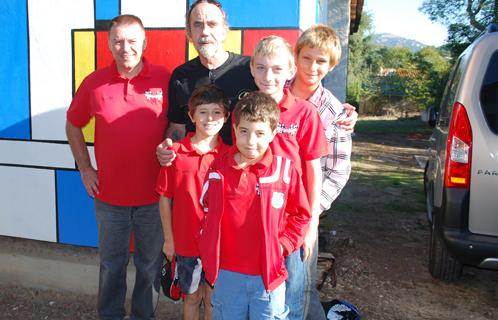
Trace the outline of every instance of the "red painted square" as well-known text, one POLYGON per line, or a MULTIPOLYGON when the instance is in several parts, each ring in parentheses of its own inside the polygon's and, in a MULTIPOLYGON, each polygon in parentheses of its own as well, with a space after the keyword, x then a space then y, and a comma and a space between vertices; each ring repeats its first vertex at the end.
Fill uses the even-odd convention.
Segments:
MULTIPOLYGON (((161 65, 165 67, 171 72, 179 65, 185 62, 186 52, 186 44, 185 31, 183 30, 146 30, 147 38, 147 46, 143 55, 152 63, 161 65)), ((97 41, 96 46, 97 54, 96 52, 97 69, 110 65, 113 60, 112 55, 108 46, 108 38, 107 31, 96 31, 96 37, 97 41)))
POLYGON ((147 38, 147 46, 144 55, 151 63, 158 64, 164 66, 172 73, 176 67, 185 62, 186 56, 186 41, 185 32, 182 28, 181 30, 146 30, 147 38))
POLYGON ((111 52, 108 45, 108 31, 96 31, 96 68, 99 69, 109 66, 112 63, 113 59, 111 52))
POLYGON ((244 40, 243 45, 243 55, 251 56, 254 49, 258 42, 263 38, 270 35, 275 35, 280 36, 287 40, 292 46, 294 46, 300 34, 300 31, 296 29, 276 30, 270 29, 258 29, 254 30, 252 29, 250 30, 243 30, 243 37, 244 40))

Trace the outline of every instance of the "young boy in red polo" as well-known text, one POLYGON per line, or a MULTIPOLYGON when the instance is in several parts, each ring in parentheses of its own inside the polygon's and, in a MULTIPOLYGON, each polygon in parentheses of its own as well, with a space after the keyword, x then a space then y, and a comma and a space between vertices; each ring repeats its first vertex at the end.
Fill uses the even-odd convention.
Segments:
POLYGON ((302 243, 302 238, 306 231, 310 217, 308 200, 298 172, 293 161, 281 156, 274 155, 269 145, 277 133, 280 111, 275 100, 270 96, 261 92, 252 92, 238 102, 233 112, 234 132, 236 139, 236 146, 231 147, 229 151, 214 160, 206 181, 201 199, 206 215, 200 242, 201 257, 207 281, 215 286, 212 301, 214 319, 285 319, 289 309, 285 304, 285 280, 287 276, 284 260, 284 256, 296 250, 302 243))
POLYGON ((228 101, 221 90, 213 85, 197 87, 188 101, 189 115, 196 128, 196 132, 190 134, 178 143, 174 143, 172 147, 176 154, 176 159, 171 166, 162 168, 158 177, 156 190, 160 195, 160 211, 164 237, 163 251, 170 262, 176 255, 177 271, 181 290, 184 294, 183 319, 199 319, 199 306, 204 299, 204 313, 205 319, 211 319, 211 309, 210 296, 211 290, 207 284, 203 283, 202 265, 200 260, 199 245, 200 229, 204 216, 199 200, 206 173, 214 159, 228 148, 221 140, 218 134, 228 117, 228 101))
POLYGON ((254 50, 250 66, 256 84, 261 92, 267 93, 278 103, 280 111, 280 118, 276 136, 271 146, 274 154, 290 158, 303 178, 303 182, 310 205, 312 216, 308 232, 305 237, 303 247, 297 250, 286 257, 286 264, 289 275, 286 290, 286 302, 290 309, 289 319, 297 319, 302 312, 306 266, 304 262, 311 255, 313 247, 317 239, 318 219, 320 212, 320 196, 322 181, 320 158, 328 154, 328 148, 323 126, 316 108, 307 101, 297 98, 285 87, 287 81, 294 77, 296 70, 293 50, 289 43, 281 37, 275 36, 269 36, 261 40, 254 50))

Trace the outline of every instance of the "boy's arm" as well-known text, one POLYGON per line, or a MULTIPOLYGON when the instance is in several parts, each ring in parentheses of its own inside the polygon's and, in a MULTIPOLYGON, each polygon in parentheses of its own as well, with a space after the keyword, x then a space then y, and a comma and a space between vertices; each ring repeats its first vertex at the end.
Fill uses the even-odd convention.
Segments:
POLYGON ((159 200, 160 216, 163 231, 164 239, 163 251, 169 261, 171 261, 175 253, 172 225, 171 218, 171 199, 165 197, 161 195, 159 200))
POLYGON ((322 174, 320 162, 320 158, 317 159, 305 161, 306 179, 306 189, 311 211, 311 218, 308 230, 305 237, 303 246, 304 250, 304 261, 311 255, 317 236, 320 212, 320 197, 322 185, 322 174))
POLYGON ((351 170, 351 162, 352 138, 350 134, 345 133, 342 129, 334 128, 333 132, 331 137, 327 137, 331 152, 321 159, 321 165, 323 172, 323 178, 320 202, 320 208, 322 212, 329 209, 344 187, 349 179, 351 170))
MULTIPOLYGON (((187 115, 183 113, 181 108, 182 102, 178 101, 178 94, 184 91, 182 87, 182 83, 178 78, 177 70, 175 70, 170 79, 168 85, 168 113, 167 115, 169 122, 165 135, 165 140, 156 147, 156 155, 161 166, 170 166, 177 155, 169 148, 173 142, 179 142, 186 134, 185 119, 187 115)), ((184 101, 185 105, 186 101, 184 101)))
POLYGON ((350 111, 343 103, 342 105, 330 92, 326 99, 319 107, 319 112, 322 123, 325 129, 325 134, 328 146, 328 154, 321 158, 321 165, 323 173, 323 178, 320 205, 322 211, 326 211, 330 208, 332 203, 338 196, 349 179, 351 168, 352 135, 348 130, 344 130, 340 123, 347 118, 350 111))
POLYGON ((304 237, 308 228, 311 217, 311 212, 306 192, 300 177, 295 169, 294 169, 291 175, 290 186, 288 193, 285 211, 288 216, 287 217, 285 227, 279 237, 279 242, 280 242, 283 255, 286 256, 302 246, 304 237))

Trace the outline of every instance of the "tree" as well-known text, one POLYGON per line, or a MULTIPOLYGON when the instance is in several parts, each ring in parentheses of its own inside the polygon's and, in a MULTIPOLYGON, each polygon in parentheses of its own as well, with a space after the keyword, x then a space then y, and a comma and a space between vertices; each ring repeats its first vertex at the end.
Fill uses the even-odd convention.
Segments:
POLYGON ((413 77, 409 77, 406 83, 406 87, 405 91, 408 99, 411 103, 415 105, 417 110, 423 110, 430 106, 439 106, 447 79, 450 67, 450 61, 442 55, 438 49, 431 47, 426 47, 415 54, 413 60, 414 70, 417 70, 417 75, 413 77))
POLYGON ((392 68, 397 69, 402 68, 406 69, 412 67, 413 53, 409 48, 403 47, 395 47, 393 48, 383 47, 379 49, 382 57, 382 63, 385 68, 392 68))
POLYGON ((427 15, 432 21, 441 23, 447 27, 448 32, 447 46, 455 58, 472 42, 476 39, 481 32, 485 30, 486 26, 491 23, 498 21, 498 1, 494 0, 424 0, 419 10, 427 15))
POLYGON ((350 37, 349 44, 348 74, 347 95, 347 100, 354 105, 359 106, 362 98, 369 94, 372 87, 370 84, 370 75, 372 72, 371 67, 372 61, 369 60, 371 53, 375 51, 372 38, 373 32, 373 20, 370 12, 364 12, 357 32, 350 37))
POLYGON ((347 101, 359 107, 361 112, 379 115, 389 113, 397 115, 403 114, 408 116, 411 111, 421 110, 433 105, 438 105, 445 84, 449 66, 449 60, 439 49, 432 47, 425 48, 416 53, 411 52, 408 48, 399 47, 391 48, 384 46, 378 46, 373 43, 373 32, 372 17, 370 12, 365 12, 361 20, 358 32, 350 37, 349 47, 347 101))

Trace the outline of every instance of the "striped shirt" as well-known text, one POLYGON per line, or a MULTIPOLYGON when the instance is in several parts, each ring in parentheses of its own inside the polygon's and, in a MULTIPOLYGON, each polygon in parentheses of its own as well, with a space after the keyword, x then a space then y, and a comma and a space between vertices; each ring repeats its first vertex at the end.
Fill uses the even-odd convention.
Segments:
POLYGON ((338 196, 349 179, 351 168, 352 134, 346 133, 337 125, 337 121, 347 117, 346 111, 340 101, 327 89, 321 85, 315 91, 307 100, 313 104, 318 110, 325 132, 329 150, 328 155, 321 158, 321 166, 323 175, 322 180, 322 187, 320 201, 320 206, 322 211, 326 211, 330 208, 332 203, 338 196))

